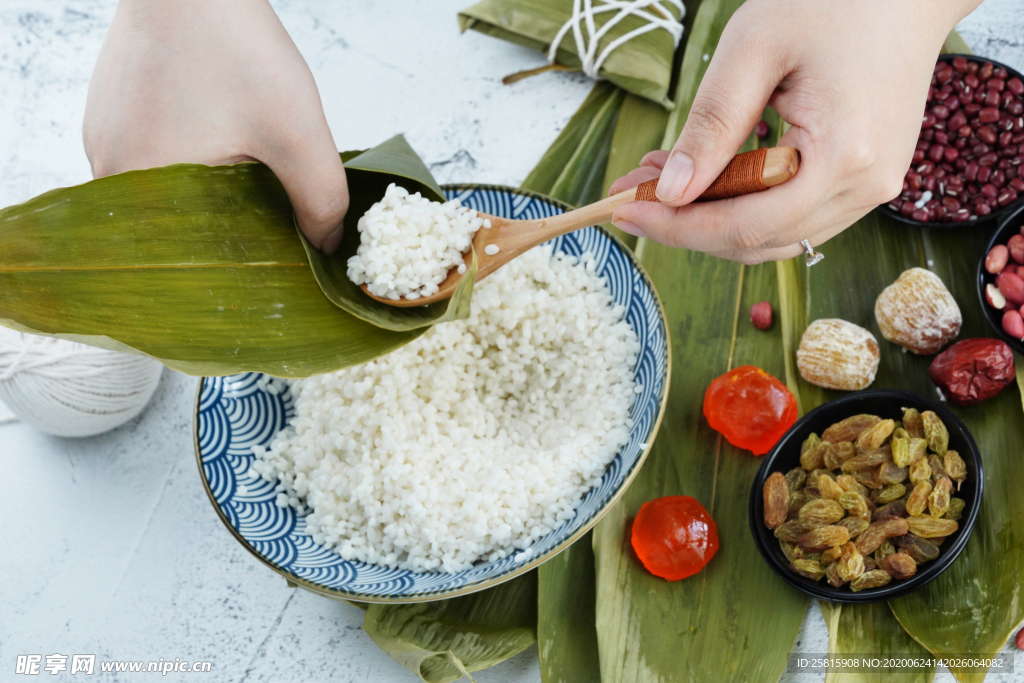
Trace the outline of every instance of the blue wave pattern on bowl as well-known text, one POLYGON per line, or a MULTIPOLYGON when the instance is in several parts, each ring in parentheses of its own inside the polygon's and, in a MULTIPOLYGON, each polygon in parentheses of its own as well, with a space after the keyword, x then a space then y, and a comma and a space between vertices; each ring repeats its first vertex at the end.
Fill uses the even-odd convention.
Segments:
MULTIPOLYGON (((501 579, 556 548, 600 513, 618 492, 638 464, 658 417, 668 354, 667 341, 653 293, 628 258, 606 234, 593 227, 552 240, 555 251, 578 256, 588 251, 597 259, 599 273, 606 278, 616 302, 627 308, 626 318, 641 342, 641 352, 634 370, 635 381, 644 389, 637 395, 630 414, 634 422, 630 440, 609 465, 599 485, 585 495, 573 518, 563 523, 525 553, 514 551, 501 560, 482 562, 460 573, 420 573, 343 560, 338 554, 315 543, 305 532, 305 518, 293 509, 277 507, 274 485, 250 473, 253 445, 267 445, 295 414, 290 392, 269 390, 258 373, 204 379, 199 399, 197 433, 203 477, 227 524, 259 555, 274 566, 315 585, 319 590, 354 599, 413 599, 467 589, 501 579)), ((519 219, 539 218, 559 214, 562 209, 540 198, 493 189, 447 189, 446 198, 458 198, 465 206, 491 214, 519 219)))

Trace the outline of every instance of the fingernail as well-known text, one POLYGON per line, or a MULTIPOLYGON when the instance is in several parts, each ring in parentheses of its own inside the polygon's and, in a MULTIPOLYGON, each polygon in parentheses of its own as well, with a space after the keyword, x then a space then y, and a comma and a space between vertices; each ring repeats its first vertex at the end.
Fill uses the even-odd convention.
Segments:
POLYGON ((339 248, 343 233, 343 226, 340 226, 322 242, 320 250, 327 255, 333 254, 339 248))
POLYGON ((612 222, 617 228, 630 235, 638 237, 645 237, 639 226, 631 222, 622 220, 617 220, 612 222))
POLYGON ((656 190, 656 196, 662 202, 677 200, 685 191, 692 178, 694 170, 694 162, 690 157, 680 151, 674 151, 670 156, 663 169, 656 190))

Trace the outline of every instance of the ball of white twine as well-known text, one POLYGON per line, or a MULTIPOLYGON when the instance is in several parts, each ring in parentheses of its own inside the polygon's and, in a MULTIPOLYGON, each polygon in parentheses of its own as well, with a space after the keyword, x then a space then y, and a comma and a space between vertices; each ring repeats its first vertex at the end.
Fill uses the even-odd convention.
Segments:
POLYGON ((139 414, 151 398, 160 380, 163 365, 151 358, 114 352, 59 339, 26 334, 0 327, 0 398, 17 418, 47 433, 67 437, 91 436, 116 428, 139 414))

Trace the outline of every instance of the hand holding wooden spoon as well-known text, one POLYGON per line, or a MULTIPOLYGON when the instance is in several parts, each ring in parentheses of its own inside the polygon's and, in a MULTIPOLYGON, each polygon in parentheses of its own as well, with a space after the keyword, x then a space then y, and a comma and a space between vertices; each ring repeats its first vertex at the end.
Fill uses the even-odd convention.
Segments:
MULTIPOLYGON (((575 210, 554 216, 532 220, 512 220, 482 213, 477 216, 491 221, 491 229, 480 229, 474 236, 473 243, 478 259, 477 282, 486 277, 519 255, 540 244, 572 231, 609 221, 617 208, 624 203, 634 201, 656 201, 655 190, 658 180, 654 179, 636 187, 575 210)), ((763 190, 785 182, 795 175, 799 166, 799 152, 790 146, 757 150, 737 155, 697 201, 708 201, 729 198, 763 190)), ((360 286, 367 295, 385 304, 400 307, 421 306, 450 298, 463 277, 453 268, 435 294, 413 300, 402 298, 394 300, 369 294, 366 284, 360 286)))

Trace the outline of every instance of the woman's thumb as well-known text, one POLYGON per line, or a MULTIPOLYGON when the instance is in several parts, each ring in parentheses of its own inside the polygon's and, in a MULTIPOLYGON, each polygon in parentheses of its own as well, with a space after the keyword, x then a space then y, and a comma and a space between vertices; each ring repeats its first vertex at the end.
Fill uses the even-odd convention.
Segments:
POLYGON ((274 172, 284 187, 295 212, 299 228, 313 246, 329 255, 338 249, 342 235, 342 221, 349 207, 349 195, 345 170, 329 134, 318 145, 306 144, 298 148, 291 148, 262 159, 274 172))
POLYGON ((735 155, 756 124, 781 77, 768 73, 773 70, 753 44, 725 40, 729 37, 727 32, 701 83, 683 128, 664 166, 656 191, 657 198, 663 203, 673 206, 680 206, 693 201, 706 190, 735 155))

